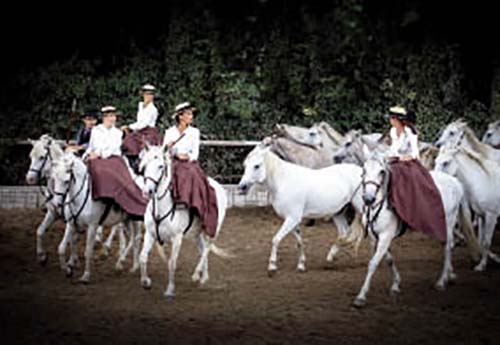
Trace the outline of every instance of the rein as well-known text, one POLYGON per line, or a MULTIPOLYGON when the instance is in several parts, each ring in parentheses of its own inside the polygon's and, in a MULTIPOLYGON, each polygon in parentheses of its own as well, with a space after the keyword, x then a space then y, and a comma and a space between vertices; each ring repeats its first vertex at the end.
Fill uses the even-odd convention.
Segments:
MULTIPOLYGON (((374 225, 378 218, 387 199, 387 191, 383 191, 385 192, 383 196, 380 201, 373 205, 369 206, 365 204, 363 208, 364 208, 364 214, 366 211, 367 221, 364 228, 365 237, 367 237, 369 229, 375 238, 379 238, 374 230, 374 225), (371 215, 374 211, 373 218, 371 215)), ((379 194, 380 188, 383 186, 379 183, 374 181, 364 181, 363 179, 362 183, 363 193, 365 192, 366 186, 371 184, 376 187, 376 191, 375 195, 379 194)))
POLYGON ((76 201, 77 197, 81 194, 88 179, 89 174, 87 170, 80 187, 77 192, 70 200, 66 201, 67 196, 72 186, 72 182, 76 182, 73 170, 71 170, 71 174, 70 181, 67 188, 65 192, 60 192, 54 191, 54 195, 60 196, 63 198, 63 202, 61 204, 61 214, 65 222, 73 221, 73 223, 78 231, 78 218, 81 214, 88 201, 90 193, 90 183, 88 183, 86 189, 85 198, 83 202, 76 213, 73 212, 71 205, 76 201), (70 217, 66 219, 64 211, 64 206, 68 206, 70 217))
POLYGON ((36 175, 38 183, 39 191, 40 194, 45 196, 45 200, 44 204, 45 204, 50 201, 53 197, 53 192, 52 194, 48 185, 46 189, 44 189, 41 183, 43 171, 46 165, 48 160, 53 160, 51 155, 50 150, 51 141, 50 140, 46 146, 45 145, 46 153, 39 169, 29 168, 28 172, 34 172, 36 175))

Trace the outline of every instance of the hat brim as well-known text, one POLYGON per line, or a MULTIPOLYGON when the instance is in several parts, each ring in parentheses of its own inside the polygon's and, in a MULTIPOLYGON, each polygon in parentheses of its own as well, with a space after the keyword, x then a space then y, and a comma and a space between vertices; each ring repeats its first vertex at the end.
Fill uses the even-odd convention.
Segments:
POLYGON ((192 106, 188 106, 190 107, 187 107, 180 109, 172 114, 171 117, 173 119, 174 119, 179 115, 186 110, 191 109, 193 113, 198 109, 192 106))

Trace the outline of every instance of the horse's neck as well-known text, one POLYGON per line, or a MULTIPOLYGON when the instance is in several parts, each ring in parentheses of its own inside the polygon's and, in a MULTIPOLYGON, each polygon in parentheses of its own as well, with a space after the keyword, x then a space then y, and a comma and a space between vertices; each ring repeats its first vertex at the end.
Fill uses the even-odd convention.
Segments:
POLYGON ((332 142, 337 145, 339 144, 343 136, 334 129, 327 123, 326 122, 322 122, 320 127, 327 135, 332 142))
POLYGON ((266 171, 265 183, 268 188, 272 194, 275 194, 277 190, 279 182, 283 180, 281 179, 284 167, 287 163, 278 158, 278 156, 273 153, 268 151, 265 156, 264 162, 266 171))
POLYGON ((322 142, 323 144, 323 149, 326 150, 332 151, 336 149, 337 149, 338 145, 334 141, 328 134, 324 129, 320 129, 319 134, 320 132, 322 142))
POLYGON ((73 170, 75 179, 74 183, 68 191, 68 195, 69 199, 72 199, 76 196, 74 203, 80 206, 85 200, 88 191, 89 198, 92 198, 92 192, 89 184, 89 180, 87 172, 88 171, 86 166, 82 161, 75 160, 73 170))

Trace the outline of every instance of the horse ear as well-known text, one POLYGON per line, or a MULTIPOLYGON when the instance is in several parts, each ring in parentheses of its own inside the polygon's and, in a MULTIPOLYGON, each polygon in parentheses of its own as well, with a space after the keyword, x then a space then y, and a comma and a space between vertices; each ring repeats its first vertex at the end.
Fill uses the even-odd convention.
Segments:
POLYGON ((362 147, 363 153, 366 156, 364 157, 369 157, 371 153, 367 145, 365 144, 364 143, 362 147))

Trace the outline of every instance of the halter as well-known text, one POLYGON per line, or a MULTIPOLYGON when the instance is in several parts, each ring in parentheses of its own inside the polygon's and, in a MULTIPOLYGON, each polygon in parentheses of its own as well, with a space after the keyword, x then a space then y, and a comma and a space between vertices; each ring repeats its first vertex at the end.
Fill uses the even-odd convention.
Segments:
MULTIPOLYGON (((152 198, 152 217, 155 225, 156 237, 158 242, 163 246, 164 242, 159 233, 159 228, 161 224, 167 217, 171 216, 171 221, 174 218, 177 205, 173 199, 172 202, 172 206, 168 212, 161 216, 157 216, 157 203, 163 199, 172 188, 172 183, 170 182, 163 193, 159 196, 157 195, 158 191, 158 187, 162 180, 166 177, 164 168, 158 180, 156 180, 149 176, 145 176, 145 180, 149 180, 153 182, 157 188, 152 198)), ((185 234, 190 228, 193 222, 193 217, 192 212, 189 212, 189 222, 186 228, 183 233, 185 234)))
MULTIPOLYGON (((386 189, 385 193, 379 202, 369 206, 365 203, 363 207, 364 211, 367 215, 367 221, 365 227, 364 226, 365 238, 368 234, 368 230, 370 230, 372 234, 375 238, 379 238, 378 237, 374 230, 374 224, 377 220, 380 214, 384 204, 387 199, 388 194, 386 189), (373 211, 374 213, 373 217, 370 216, 373 211)), ((375 195, 378 194, 382 186, 382 184, 375 181, 370 181, 372 180, 366 181, 364 180, 365 172, 363 169, 363 180, 362 182, 363 194, 365 193, 367 185, 374 185, 376 188, 375 195)))
POLYGON ((50 191, 49 184, 47 184, 47 189, 46 187, 45 191, 41 183, 42 175, 42 173, 48 160, 53 160, 52 157, 50 150, 50 146, 52 142, 52 140, 48 140, 50 141, 43 147, 46 151, 41 165, 39 169, 29 168, 28 172, 34 172, 36 175, 39 188, 39 192, 40 194, 45 196, 45 200, 44 204, 45 204, 50 201, 53 197, 53 193, 50 191))
POLYGON ((74 226, 78 231, 78 226, 77 221, 87 202, 90 194, 90 182, 87 186, 85 198, 82 204, 76 213, 73 212, 71 205, 82 192, 86 182, 88 182, 88 178, 89 174, 87 170, 80 187, 78 191, 70 200, 66 201, 67 196, 72 186, 72 182, 77 182, 73 171, 71 168, 70 173, 70 180, 67 188, 65 192, 58 192, 54 190, 53 194, 62 197, 61 210, 61 215, 65 222, 73 221, 74 226), (64 211, 64 206, 68 206, 70 217, 66 219, 64 211))

